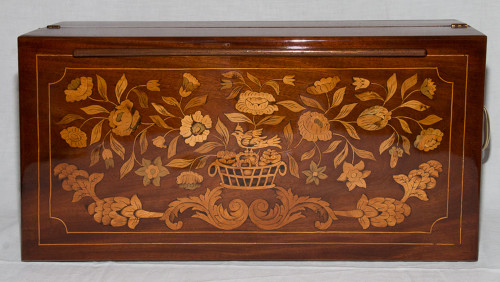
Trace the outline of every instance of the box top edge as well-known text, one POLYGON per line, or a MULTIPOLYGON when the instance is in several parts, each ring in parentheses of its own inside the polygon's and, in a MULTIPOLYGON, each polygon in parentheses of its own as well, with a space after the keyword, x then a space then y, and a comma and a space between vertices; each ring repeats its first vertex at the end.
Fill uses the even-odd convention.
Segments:
POLYGON ((65 21, 53 24, 68 28, 93 28, 97 27, 102 28, 361 28, 365 27, 369 28, 378 27, 433 27, 440 26, 447 27, 454 23, 459 23, 463 24, 463 22, 453 19, 441 19, 437 20, 358 20, 336 21, 135 21, 65 21))
POLYGON ((153 21, 138 22, 114 21, 105 22, 101 21, 66 21, 47 26, 22 35, 23 36, 56 37, 334 37, 357 36, 363 37, 396 36, 464 36, 483 35, 479 32, 459 20, 448 19, 444 20, 385 20, 351 21, 264 21, 257 22, 245 21, 167 21, 163 22, 153 21))

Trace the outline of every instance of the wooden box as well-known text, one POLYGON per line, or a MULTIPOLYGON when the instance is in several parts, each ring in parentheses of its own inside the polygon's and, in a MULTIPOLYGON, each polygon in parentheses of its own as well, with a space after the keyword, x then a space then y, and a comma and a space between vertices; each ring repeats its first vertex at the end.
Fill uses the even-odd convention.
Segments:
POLYGON ((479 193, 486 36, 462 23, 452 20, 433 21, 307 22, 266 23, 240 22, 148 22, 144 23, 66 22, 40 29, 19 37, 19 56, 22 204, 22 259, 29 260, 477 260, 479 193))

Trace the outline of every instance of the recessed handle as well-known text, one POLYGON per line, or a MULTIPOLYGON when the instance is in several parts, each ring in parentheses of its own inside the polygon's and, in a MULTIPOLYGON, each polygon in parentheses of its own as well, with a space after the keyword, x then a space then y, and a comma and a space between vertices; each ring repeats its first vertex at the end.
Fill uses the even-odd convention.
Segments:
POLYGON ((298 56, 321 57, 424 57, 428 54, 426 49, 292 49, 233 49, 211 48, 182 48, 160 49, 142 49, 138 48, 132 49, 117 48, 115 49, 75 49, 73 53, 73 57, 137 57, 160 56, 282 56, 289 57, 298 56))

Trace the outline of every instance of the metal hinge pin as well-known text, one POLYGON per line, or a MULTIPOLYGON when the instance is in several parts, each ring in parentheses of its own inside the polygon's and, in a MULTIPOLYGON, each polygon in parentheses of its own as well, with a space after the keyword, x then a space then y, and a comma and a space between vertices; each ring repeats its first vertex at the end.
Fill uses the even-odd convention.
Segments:
POLYGON ((468 26, 468 24, 462 23, 454 23, 456 24, 451 24, 451 28, 467 28, 468 26))
POLYGON ((59 29, 62 27, 59 25, 47 25, 46 28, 49 29, 59 29))

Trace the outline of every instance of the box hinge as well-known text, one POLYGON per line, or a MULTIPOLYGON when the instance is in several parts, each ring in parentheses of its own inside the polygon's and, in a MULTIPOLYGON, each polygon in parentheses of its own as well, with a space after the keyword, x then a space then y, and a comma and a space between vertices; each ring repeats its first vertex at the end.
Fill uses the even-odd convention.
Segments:
POLYGON ((455 24, 451 24, 451 28, 467 28, 468 26, 468 24, 462 23, 453 23, 455 24))
POLYGON ((59 25, 47 25, 46 28, 49 29, 59 29, 62 27, 59 25))

